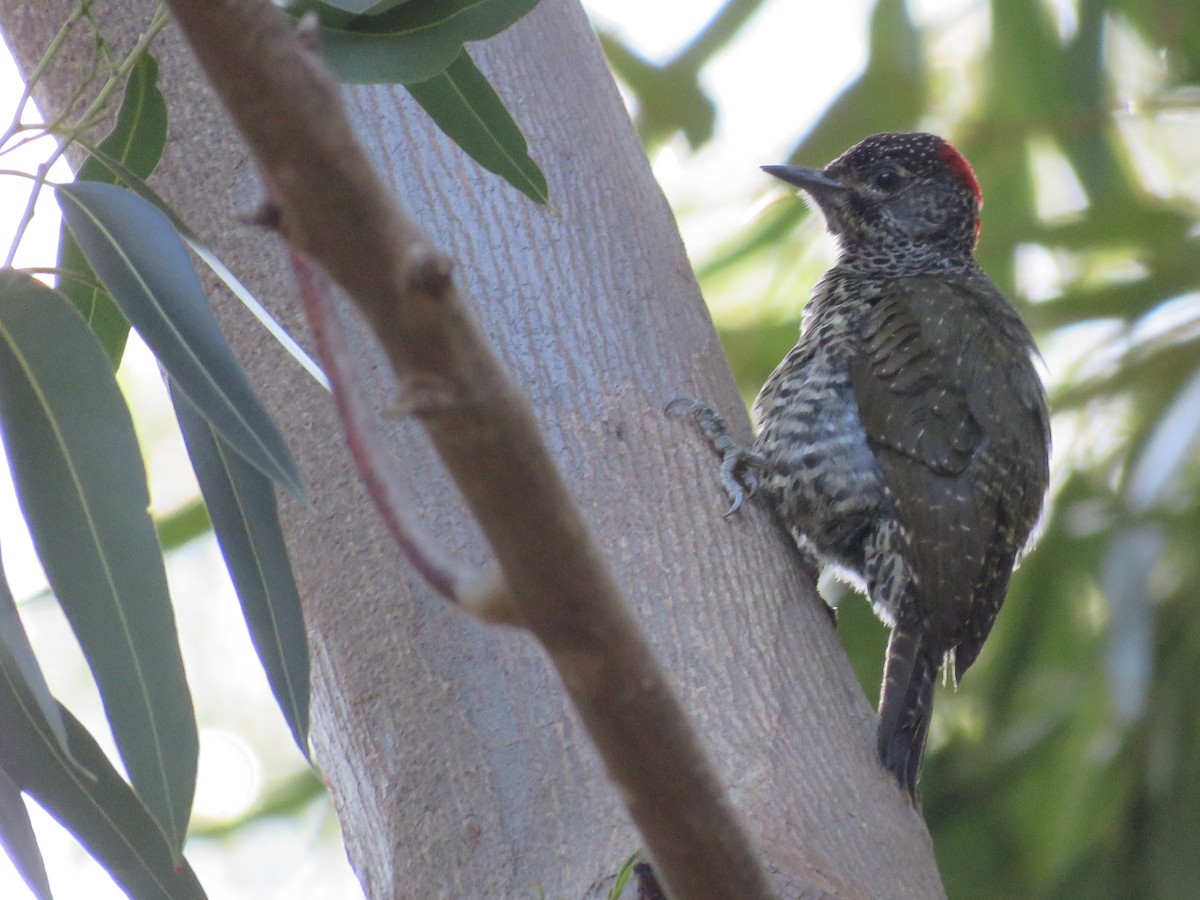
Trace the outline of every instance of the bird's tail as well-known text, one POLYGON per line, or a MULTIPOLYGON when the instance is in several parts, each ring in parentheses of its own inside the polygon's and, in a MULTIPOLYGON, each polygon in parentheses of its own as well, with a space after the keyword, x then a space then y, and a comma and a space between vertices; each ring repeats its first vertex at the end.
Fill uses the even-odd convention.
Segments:
POLYGON ((878 752, 882 763, 892 773, 914 801, 932 711, 935 681, 940 661, 924 643, 921 628, 908 628, 898 623, 889 640, 877 725, 878 752))

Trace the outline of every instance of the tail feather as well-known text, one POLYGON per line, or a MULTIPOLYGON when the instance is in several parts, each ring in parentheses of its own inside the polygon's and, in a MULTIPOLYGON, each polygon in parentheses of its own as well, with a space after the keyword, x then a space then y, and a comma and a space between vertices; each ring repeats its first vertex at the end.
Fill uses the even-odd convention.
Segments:
POLYGON ((921 630, 898 624, 892 633, 888 646, 877 728, 878 752, 881 761, 914 800, 932 711, 935 679, 941 660, 925 645, 921 630))

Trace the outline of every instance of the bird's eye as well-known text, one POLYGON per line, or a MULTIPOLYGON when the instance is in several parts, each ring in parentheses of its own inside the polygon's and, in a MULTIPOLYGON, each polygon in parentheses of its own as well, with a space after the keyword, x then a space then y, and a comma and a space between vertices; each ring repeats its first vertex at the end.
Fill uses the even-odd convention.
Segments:
POLYGON ((873 180, 874 186, 882 190, 890 190, 896 187, 900 180, 899 174, 893 169, 885 167, 877 171, 873 180))

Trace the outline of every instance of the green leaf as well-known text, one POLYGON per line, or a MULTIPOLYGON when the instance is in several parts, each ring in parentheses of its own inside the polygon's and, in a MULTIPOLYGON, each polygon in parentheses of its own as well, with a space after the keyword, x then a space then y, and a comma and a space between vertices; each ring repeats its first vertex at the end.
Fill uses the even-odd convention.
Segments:
MULTIPOLYGON (((167 132, 167 112, 164 98, 157 86, 157 63, 148 53, 140 58, 130 72, 114 130, 99 144, 99 149, 142 179, 147 178, 157 166, 165 147, 167 132)), ((109 294, 100 288, 75 279, 62 278, 58 287, 82 312, 116 367, 122 358, 129 327, 128 323, 109 294)), ((60 226, 58 265, 60 269, 81 273, 91 281, 96 281, 80 248, 65 225, 60 226)), ((93 157, 80 166, 76 180, 117 183, 117 179, 111 171, 93 157)))
POLYGON ((380 15, 396 7, 413 1, 411 0, 379 0, 379 2, 371 2, 371 0, 329 0, 331 5, 349 12, 354 12, 361 8, 365 14, 374 15, 380 15))
POLYGON ((316 12, 321 23, 322 46, 328 60, 342 81, 348 83, 411 83, 429 79, 451 65, 458 56, 465 42, 490 38, 516 22, 536 6, 538 0, 413 0, 387 9, 380 15, 353 15, 317 0, 301 0, 288 6, 286 11, 295 17, 310 11, 316 12))
POLYGON ((156 519, 155 524, 159 539, 164 551, 173 550, 211 531, 212 525, 208 512, 202 500, 197 498, 183 507, 156 519))
POLYGON ((526 142, 498 96, 468 57, 463 43, 489 38, 513 24, 535 7, 538 0, 412 0, 399 4, 378 4, 379 14, 354 15, 321 0, 298 0, 285 10, 293 16, 315 11, 321 23, 322 48, 343 83, 403 83, 441 128, 484 168, 500 175, 537 202, 548 205, 548 192, 544 175, 528 155, 526 142))
MULTIPOLYGON (((368 14, 377 14, 385 10, 379 9, 381 5, 375 0, 326 0, 326 5, 347 13, 355 15, 368 14)), ((396 5, 396 3, 388 3, 387 8, 396 5)), ((401 4, 410 0, 399 0, 401 4)))
POLYGON ((464 49, 457 59, 443 72, 429 80, 407 86, 408 90, 445 133, 484 168, 504 178, 520 191, 544 206, 549 202, 548 186, 544 175, 529 155, 525 139, 486 79, 464 49))
POLYGON ((172 850, 144 804, 114 768, 89 733, 66 709, 59 708, 66 725, 71 751, 69 756, 60 750, 41 717, 34 713, 30 697, 8 678, 9 671, 0 664, 0 723, 4 728, 4 741, 0 743, 0 762, 11 780, 68 829, 132 899, 143 900, 205 900, 205 893, 187 861, 172 850))
POLYGON ((0 843, 31 892, 40 900, 51 900, 52 895, 44 862, 34 834, 28 811, 18 786, 0 767, 0 843))
POLYGON ((60 717, 58 704, 51 694, 19 616, 6 577, 0 571, 0 646, 11 660, 14 671, 24 683, 57 740, 61 749, 65 751, 68 746, 65 725, 60 717))
POLYGON ((328 380, 318 366, 297 342, 272 316, 225 264, 202 242, 200 238, 142 178, 99 149, 84 145, 92 157, 115 175, 131 190, 163 213, 186 244, 283 347, 316 381, 328 390, 328 380))
POLYGON ((192 464, 212 520, 213 528, 229 568, 253 642, 279 706, 302 753, 308 758, 309 676, 308 645, 301 604, 278 517, 275 495, 270 481, 228 446, 173 382, 169 390, 192 464))
POLYGON ((299 474, 283 438, 258 399, 220 332, 185 248, 165 214, 135 194, 108 184, 77 183, 57 189, 66 221, 92 265, 168 374, 235 448, 264 473, 297 496, 304 496, 299 474))
POLYGON ((641 849, 634 851, 626 860, 617 874, 608 894, 608 900, 619 900, 634 873, 641 856, 641 849))
POLYGON ((74 307, 58 293, 20 272, 0 272, 0 423, 20 503, 50 583, 92 669, 125 769, 177 854, 182 846, 195 786, 198 742, 189 689, 184 675, 161 552, 149 513, 146 476, 130 416, 105 353, 74 307))

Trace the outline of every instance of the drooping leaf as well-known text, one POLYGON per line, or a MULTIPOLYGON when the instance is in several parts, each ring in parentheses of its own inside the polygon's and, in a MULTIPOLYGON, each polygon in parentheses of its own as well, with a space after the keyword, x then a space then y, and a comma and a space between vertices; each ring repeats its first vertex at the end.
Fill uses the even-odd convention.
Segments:
POLYGON ((299 474, 283 438, 252 389, 220 331, 183 244, 165 214, 133 193, 108 184, 76 183, 57 189, 64 217, 88 259, 126 315, 162 365, 206 417, 239 452, 271 478, 297 496, 304 496, 299 474))
POLYGON ((516 22, 536 6, 537 0, 412 0, 408 2, 378 4, 367 14, 355 15, 345 10, 345 3, 335 5, 315 0, 298 0, 286 8, 294 16, 315 11, 321 24, 322 47, 330 64, 344 83, 403 83, 443 131, 486 169, 500 175, 537 202, 548 204, 548 194, 544 176, 528 155, 526 142, 496 93, 468 57, 463 43, 489 38, 516 22))
POLYGON ((275 339, 308 373, 316 382, 326 389, 330 389, 329 381, 318 365, 299 344, 274 318, 261 303, 212 250, 202 243, 194 233, 188 229, 179 231, 188 246, 255 317, 259 322, 275 339))
POLYGON ((0 843, 29 888, 39 900, 51 900, 52 895, 44 863, 20 789, 0 766, 0 843))
POLYGON ((14 667, 14 677, 20 676, 30 694, 36 702, 51 731, 57 739, 61 749, 66 752, 67 740, 65 726, 60 716, 58 703, 51 694, 19 616, 5 574, 0 570, 0 645, 14 667))
POLYGON ((93 672, 120 754, 132 781, 177 854, 182 846, 195 785, 198 742, 189 689, 184 675, 161 552, 148 511, 149 498, 146 477, 130 416, 105 352, 72 305, 55 291, 20 272, 0 272, 0 422, 21 505, 47 576, 93 672))
POLYGON ((0 664, 0 724, 4 724, 4 741, 0 742, 0 764, 14 783, 66 827, 132 899, 143 900, 205 900, 205 893, 187 861, 165 841, 163 833, 137 794, 120 776, 87 730, 62 706, 59 713, 67 729, 71 755, 63 753, 24 688, 7 678, 8 670, 0 664))
POLYGON ((532 199, 544 205, 549 203, 548 186, 544 175, 529 155, 525 139, 486 79, 464 50, 449 67, 429 80, 407 86, 408 90, 437 123, 442 130, 483 167, 504 178, 532 199))
POLYGON ((328 390, 328 380, 315 362, 292 337, 271 315, 246 287, 201 239, 143 179, 98 148, 86 147, 93 158, 115 175, 132 191, 157 208, 166 216, 187 245, 243 304, 294 359, 320 384, 328 390))
POLYGON ((301 0, 286 7, 288 13, 297 16, 313 10, 320 20, 322 46, 327 58, 341 80, 347 83, 411 83, 429 79, 449 66, 458 56, 465 42, 487 39, 506 29, 533 9, 539 0, 414 0, 390 7, 380 15, 354 15, 318 0, 301 0))
POLYGON ((274 490, 269 480, 232 450, 175 385, 170 384, 170 394, 192 464, 212 520, 213 528, 227 563, 254 644, 278 704, 302 753, 308 758, 309 662, 307 639, 300 600, 279 521, 274 490))
MULTIPOLYGON (((114 129, 98 146, 105 154, 118 161, 141 179, 147 178, 157 166, 165 147, 167 131, 167 112, 164 98, 157 86, 157 63, 147 52, 140 57, 130 72, 114 129)), ((122 358, 129 326, 108 292, 84 281, 64 277, 58 287, 82 312, 116 367, 122 358)), ((58 264, 60 269, 91 275, 91 268, 65 224, 60 226, 58 264)), ((76 174, 77 180, 116 183, 117 179, 112 172, 94 158, 88 158, 76 174)))

